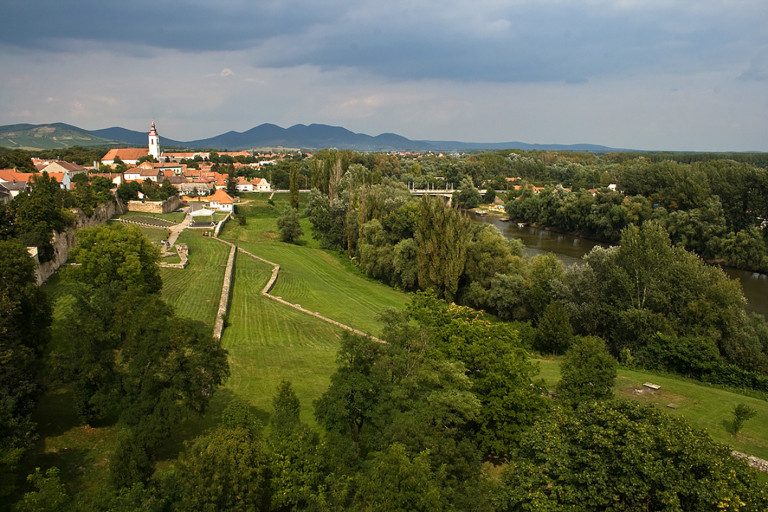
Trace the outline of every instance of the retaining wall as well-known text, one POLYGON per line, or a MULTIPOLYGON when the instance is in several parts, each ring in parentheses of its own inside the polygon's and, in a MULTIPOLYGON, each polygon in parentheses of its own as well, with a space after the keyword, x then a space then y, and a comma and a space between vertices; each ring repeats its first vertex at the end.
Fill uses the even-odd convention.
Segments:
POLYGON ((142 201, 136 200, 128 201, 127 206, 127 211, 150 213, 169 213, 179 208, 182 204, 179 196, 174 195, 163 201, 142 201))
POLYGON ((87 216, 79 209, 71 209, 77 218, 76 225, 62 232, 54 232, 52 239, 54 254, 51 260, 41 263, 37 260, 37 251, 28 249, 37 263, 35 271, 36 281, 38 285, 42 284, 68 260, 68 252, 75 244, 75 233, 77 229, 91 227, 103 224, 113 216, 124 213, 124 206, 118 198, 115 202, 111 202, 97 206, 91 215, 87 216))
POLYGON ((218 340, 222 339, 221 338, 224 327, 224 322, 227 315, 231 293, 232 280, 234 271, 235 257, 238 248, 235 245, 225 241, 221 240, 220 241, 230 246, 230 251, 225 272, 224 279, 216 321, 214 327, 213 336, 218 340))

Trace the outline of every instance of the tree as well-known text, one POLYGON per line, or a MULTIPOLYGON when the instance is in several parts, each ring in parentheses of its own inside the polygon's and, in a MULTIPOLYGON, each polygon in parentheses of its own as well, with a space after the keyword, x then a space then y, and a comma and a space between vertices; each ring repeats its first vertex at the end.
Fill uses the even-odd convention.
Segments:
POLYGON ((424 290, 433 289, 438 296, 452 301, 458 291, 459 279, 465 268, 467 248, 470 240, 470 222, 456 210, 447 208, 441 200, 425 197, 421 204, 415 237, 418 249, 417 258, 419 287, 424 290))
POLYGON ((617 373, 617 362, 608 352, 602 339, 594 336, 576 337, 571 347, 566 353, 560 367, 561 379, 557 387, 559 396, 573 403, 578 403, 583 401, 608 399, 613 396, 613 386, 617 373))
POLYGON ((235 196, 237 192, 237 174, 233 166, 230 166, 227 172, 226 187, 226 192, 231 196, 235 196))
POLYGON ((274 433, 289 432, 300 423, 299 413, 300 411, 300 405, 299 400, 292 388, 290 381, 282 381, 273 400, 273 404, 274 412, 270 420, 270 425, 274 433))
POLYGON ((733 411, 733 415, 734 417, 732 425, 732 431, 734 435, 738 434, 742 428, 744 423, 755 416, 756 416, 757 412, 752 408, 745 404, 741 403, 736 405, 733 411))
POLYGON ((142 233, 138 227, 116 223, 85 229, 77 231, 77 244, 69 254, 78 264, 67 269, 70 279, 84 283, 91 287, 105 286, 122 291, 133 290, 137 293, 158 293, 163 285, 157 265, 159 251, 142 233))
POLYGON ((172 427, 192 415, 203 413, 214 390, 228 374, 226 352, 211 335, 208 327, 202 322, 174 317, 172 308, 163 302, 158 293, 162 285, 156 263, 157 251, 137 228, 107 225, 80 231, 77 245, 71 253, 79 265, 70 267, 64 276, 73 284, 75 304, 67 316, 68 349, 61 355, 75 388, 78 409, 87 422, 106 417, 111 411, 120 411, 120 422, 124 428, 111 463, 113 484, 128 486, 151 475, 155 454, 159 445, 170 433, 172 427))
POLYGON ((289 174, 290 207, 295 210, 298 210, 299 206, 299 172, 296 164, 292 164, 289 174))
POLYGON ((551 301, 547 307, 541 317, 537 328, 533 347, 543 353, 561 354, 566 351, 571 344, 573 339, 573 329, 570 323, 567 312, 562 304, 558 301, 551 301))
POLYGON ((63 232, 66 228, 74 223, 74 216, 64 206, 65 193, 54 179, 45 172, 41 175, 33 178, 31 190, 28 194, 21 194, 12 201, 11 207, 15 215, 15 232, 18 238, 27 246, 33 246, 38 248, 38 259, 42 262, 50 261, 54 254, 52 242, 53 232, 63 232))
POLYGON ((364 271, 370 276, 385 282, 390 282, 394 276, 394 251, 387 235, 379 220, 374 218, 366 223, 362 226, 362 233, 358 243, 359 255, 359 264, 364 271))
POLYGON ((27 512, 56 511, 64 509, 70 500, 65 487, 60 480, 58 468, 54 467, 48 469, 43 473, 40 468, 36 468, 34 473, 27 476, 27 480, 38 490, 25 493, 23 499, 17 506, 18 512, 27 512))
POLYGON ((364 452, 364 441, 363 436, 371 426, 379 398, 382 392, 385 375, 377 368, 376 363, 383 348, 381 344, 369 339, 345 333, 337 357, 338 369, 331 377, 331 384, 328 389, 315 403, 315 415, 318 421, 327 431, 341 433, 353 444, 356 457, 360 457, 364 452))
POLYGON ((50 327, 52 319, 52 307, 42 289, 37 286, 34 272, 35 264, 26 249, 19 241, 13 239, 0 241, 0 447, 0 500, 13 490, 14 472, 23 455, 36 439, 35 424, 32 418, 38 392, 35 376, 39 359, 50 337, 50 327))
POLYGON ((220 426, 213 433, 196 438, 179 457, 171 488, 172 509, 181 511, 196 510, 268 511, 271 498, 269 457, 261 435, 255 435, 248 429, 242 426, 230 428, 220 426))
POLYGON ((728 447, 714 442, 707 434, 692 428, 682 419, 672 418, 659 410, 630 401, 581 403, 576 409, 560 408, 548 415, 526 434, 516 459, 502 471, 500 486, 494 500, 498 511, 577 510, 587 512, 611 512, 668 510, 681 511, 739 510, 743 512, 767 510, 768 500, 764 486, 757 483, 755 472, 742 461, 733 457, 728 447))
MULTIPOLYGON (((465 368, 464 375, 471 381, 471 389, 482 407, 471 421, 475 439, 484 456, 504 459, 518 442, 522 432, 533 424, 546 407, 546 403, 531 381, 538 372, 538 366, 530 360, 518 333, 505 324, 489 322, 483 313, 464 306, 450 305, 428 293, 418 292, 408 307, 409 320, 416 320, 423 331, 422 337, 427 335, 434 347, 450 360, 460 362, 465 368)), ((385 340, 397 339, 390 331, 404 328, 393 322, 385 332, 385 340)))
POLYGON ((299 221, 297 212, 292 208, 287 208, 282 217, 277 220, 277 225, 280 230, 282 239, 285 242, 291 243, 297 240, 304 234, 299 221))
POLYGON ((481 196, 478 190, 474 186, 471 178, 468 177, 463 179, 458 190, 453 193, 453 204, 458 208, 468 209, 475 208, 480 204, 481 196))
POLYGON ((377 452, 358 475, 357 510, 386 512, 391 511, 432 511, 436 512, 446 510, 448 504, 442 494, 440 485, 443 476, 434 472, 429 464, 429 452, 423 452, 413 457, 409 456, 404 445, 395 442, 382 452, 377 452))

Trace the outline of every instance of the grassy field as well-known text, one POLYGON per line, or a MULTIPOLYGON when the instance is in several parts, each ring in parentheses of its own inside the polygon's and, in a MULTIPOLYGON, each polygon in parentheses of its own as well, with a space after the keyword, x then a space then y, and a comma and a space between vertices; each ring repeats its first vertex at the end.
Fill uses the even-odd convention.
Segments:
MULTIPOLYGON (((614 391, 615 395, 655 405, 674 417, 683 417, 696 427, 707 430, 714 439, 738 450, 768 460, 768 402, 721 389, 704 385, 696 381, 675 376, 625 369, 619 369, 614 391), (732 436, 729 431, 733 408, 740 403, 746 404, 756 410, 758 415, 745 423, 743 428, 737 436, 732 436), (634 390, 642 390, 645 382, 661 385, 659 392, 646 390, 638 394, 634 390), (667 404, 675 404, 677 409, 670 408, 667 404)), ((540 375, 545 381, 552 390, 560 378, 559 370, 560 358, 555 358, 539 359, 541 371, 540 375)))
POLYGON ((202 237, 202 232, 193 230, 185 230, 180 235, 177 243, 186 243, 189 248, 189 265, 184 269, 160 268, 163 281, 162 297, 174 307, 179 316, 201 320, 213 327, 215 322, 220 299, 224 273, 230 248, 227 245, 207 237, 202 237))
POLYGON ((280 241, 276 220, 287 203, 280 199, 274 208, 263 199, 253 201, 242 208, 248 220, 246 226, 240 226, 233 222, 226 224, 221 236, 230 241, 257 255, 279 264, 281 268, 278 280, 271 293, 330 318, 377 336, 382 324, 376 318, 388 308, 401 309, 408 300, 406 295, 365 276, 344 257, 340 257, 319 249, 310 234, 310 227, 305 218, 302 223, 305 234, 299 244, 287 244, 280 241), (258 217, 251 216, 251 211, 258 211, 258 217))
POLYGON ((258 293, 271 275, 271 267, 239 253, 236 266, 235 281, 229 317, 230 324, 224 331, 222 343, 229 353, 231 376, 225 387, 235 396, 246 400, 254 406, 265 421, 272 408, 271 402, 281 380, 290 380, 302 404, 301 417, 305 422, 314 423, 312 412, 312 401, 323 393, 335 368, 335 357, 342 330, 318 319, 301 313, 262 296, 258 293))

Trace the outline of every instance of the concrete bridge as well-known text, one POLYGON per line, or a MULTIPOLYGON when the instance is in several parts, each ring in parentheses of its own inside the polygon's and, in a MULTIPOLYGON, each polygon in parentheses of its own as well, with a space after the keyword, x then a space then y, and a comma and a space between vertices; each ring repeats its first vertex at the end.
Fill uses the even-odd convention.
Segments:
MULTIPOLYGON (((430 188, 424 189, 419 189, 411 188, 410 191, 412 195, 421 196, 438 196, 442 197, 447 198, 447 205, 451 206, 453 194, 456 190, 452 187, 445 189, 434 189, 430 188)), ((480 194, 483 195, 486 193, 486 189, 479 189, 480 194)))

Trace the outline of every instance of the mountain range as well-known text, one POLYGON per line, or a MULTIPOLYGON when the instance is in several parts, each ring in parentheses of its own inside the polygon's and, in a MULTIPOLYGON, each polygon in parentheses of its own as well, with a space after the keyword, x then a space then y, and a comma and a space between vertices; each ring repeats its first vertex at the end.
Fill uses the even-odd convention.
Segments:
MULTIPOLYGON (((482 143, 453 141, 411 140, 393 133, 385 133, 375 136, 353 132, 342 127, 319 124, 304 125, 300 124, 285 128, 272 124, 265 123, 244 132, 231 131, 209 138, 190 141, 178 141, 161 136, 160 143, 162 148, 187 149, 242 150, 283 147, 313 150, 325 148, 349 149, 359 151, 464 151, 509 149, 606 152, 629 150, 590 144, 560 145, 556 144, 531 144, 519 142, 482 143)), ((147 145, 147 133, 116 127, 88 131, 65 123, 38 124, 20 124, 0 126, 0 147, 36 150, 63 148, 78 145, 86 147, 106 147, 135 146, 142 147, 147 145)))

